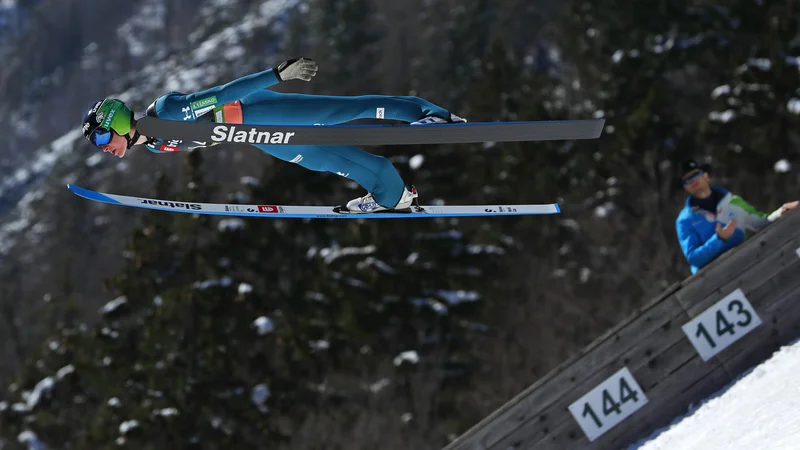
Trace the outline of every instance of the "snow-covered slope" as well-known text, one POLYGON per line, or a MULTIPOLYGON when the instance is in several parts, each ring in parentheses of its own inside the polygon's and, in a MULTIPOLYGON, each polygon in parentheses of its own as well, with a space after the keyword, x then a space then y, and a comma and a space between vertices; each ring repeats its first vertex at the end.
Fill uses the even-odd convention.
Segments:
MULTIPOLYGON (((266 68, 276 63, 281 55, 266 53, 267 48, 277 46, 286 13, 301 4, 299 0, 265 0, 247 10, 247 14, 235 15, 230 12, 248 3, 241 0, 208 0, 198 9, 198 24, 187 38, 192 50, 172 52, 152 37, 153 31, 166 24, 164 0, 143 0, 134 15, 119 27, 119 36, 132 58, 141 58, 144 62, 141 70, 130 73, 123 79, 112 80, 111 85, 120 89, 108 91, 108 96, 115 96, 140 107, 148 104, 159 95, 172 90, 187 92, 207 88, 227 79, 266 68), (259 56, 247 55, 244 44, 255 36, 270 35, 271 43, 259 56)), ((0 256, 6 255, 19 239, 35 244, 37 231, 42 231, 43 222, 32 206, 38 200, 49 194, 45 181, 58 166, 60 173, 72 173, 82 167, 91 167, 94 180, 114 179, 109 175, 127 171, 128 162, 103 157, 98 153, 88 156, 83 152, 73 151, 82 145, 82 135, 77 125, 74 129, 34 152, 28 161, 0 179, 0 256)), ((96 44, 86 46, 81 64, 82 70, 92 74, 103 63, 96 44)), ((68 175, 58 185, 77 181, 68 175)), ((79 111, 70 116, 81 116, 79 111)))
POLYGON ((677 419, 668 427, 655 433, 646 439, 628 448, 628 450, 746 450, 800 449, 800 381, 797 376, 800 371, 800 339, 776 351, 773 357, 743 374, 725 388, 706 399, 699 405, 692 407, 686 415, 677 419))

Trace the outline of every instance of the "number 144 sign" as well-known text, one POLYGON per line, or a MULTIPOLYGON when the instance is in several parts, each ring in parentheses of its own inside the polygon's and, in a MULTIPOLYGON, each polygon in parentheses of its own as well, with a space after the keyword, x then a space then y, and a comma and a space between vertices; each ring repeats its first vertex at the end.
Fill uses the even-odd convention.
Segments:
POLYGON ((632 375, 628 368, 624 367, 568 407, 569 410, 590 441, 593 441, 610 429, 624 420, 646 404, 648 400, 641 388, 632 375))
POLYGON ((733 292, 706 310, 691 321, 685 324, 682 328, 702 359, 706 361, 729 346, 761 324, 761 320, 740 288, 733 292))

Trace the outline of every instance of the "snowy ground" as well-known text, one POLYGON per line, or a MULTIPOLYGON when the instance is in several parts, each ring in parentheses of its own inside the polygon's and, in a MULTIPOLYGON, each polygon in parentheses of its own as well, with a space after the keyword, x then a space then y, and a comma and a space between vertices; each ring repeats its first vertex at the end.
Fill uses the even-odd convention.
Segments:
POLYGON ((768 360, 747 372, 728 386, 690 410, 688 414, 675 420, 669 427, 658 431, 648 438, 628 448, 628 450, 717 450, 747 450, 800 449, 800 345, 800 339, 782 348, 768 360))

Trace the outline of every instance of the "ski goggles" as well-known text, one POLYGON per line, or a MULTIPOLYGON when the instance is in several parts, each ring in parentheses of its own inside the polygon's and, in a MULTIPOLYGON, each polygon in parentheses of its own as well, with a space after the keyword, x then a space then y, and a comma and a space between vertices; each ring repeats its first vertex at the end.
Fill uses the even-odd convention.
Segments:
POLYGON ((102 146, 108 144, 111 140, 112 136, 112 132, 98 126, 89 136, 90 142, 100 149, 102 146))
POLYGON ((682 186, 686 186, 686 185, 690 184, 704 175, 706 173, 703 171, 697 171, 690 176, 685 178, 682 178, 681 181, 682 186))

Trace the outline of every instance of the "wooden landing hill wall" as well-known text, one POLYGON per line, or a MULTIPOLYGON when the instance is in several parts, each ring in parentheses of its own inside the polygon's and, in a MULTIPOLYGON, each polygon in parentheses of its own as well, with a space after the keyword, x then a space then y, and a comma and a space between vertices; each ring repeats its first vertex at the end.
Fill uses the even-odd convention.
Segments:
POLYGON ((649 436, 689 410, 690 406, 721 389, 750 368, 767 359, 777 350, 800 336, 800 212, 795 211, 780 219, 684 281, 675 284, 584 349, 491 414, 448 445, 444 450, 577 449, 621 449, 649 436))

